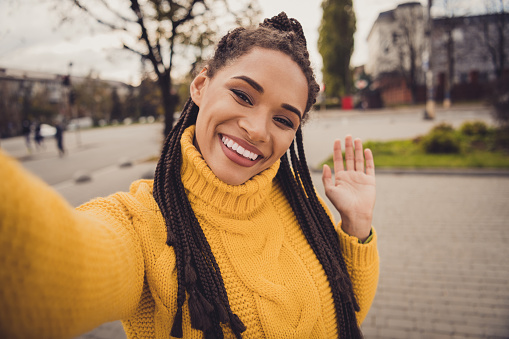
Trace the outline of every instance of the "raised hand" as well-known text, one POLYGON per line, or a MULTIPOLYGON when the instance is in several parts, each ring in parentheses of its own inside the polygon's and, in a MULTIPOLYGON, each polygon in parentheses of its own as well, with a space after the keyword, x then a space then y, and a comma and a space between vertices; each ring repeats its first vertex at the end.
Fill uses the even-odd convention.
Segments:
POLYGON ((367 149, 363 152, 363 147, 360 138, 353 141, 351 136, 345 137, 345 165, 343 159, 340 139, 334 142, 333 160, 334 164, 334 180, 329 166, 324 165, 322 179, 327 197, 339 212, 342 220, 342 227, 343 231, 350 235, 354 236, 363 241, 369 237, 371 226, 376 193, 375 184, 375 170, 373 156, 371 150, 367 149))

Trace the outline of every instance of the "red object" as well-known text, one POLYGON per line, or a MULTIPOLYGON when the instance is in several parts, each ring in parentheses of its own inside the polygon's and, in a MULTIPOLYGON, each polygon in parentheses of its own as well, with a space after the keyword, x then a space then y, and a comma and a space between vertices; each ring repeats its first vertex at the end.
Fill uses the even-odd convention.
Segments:
POLYGON ((353 101, 351 96, 346 96, 342 98, 342 109, 345 110, 351 110, 353 107, 353 101))

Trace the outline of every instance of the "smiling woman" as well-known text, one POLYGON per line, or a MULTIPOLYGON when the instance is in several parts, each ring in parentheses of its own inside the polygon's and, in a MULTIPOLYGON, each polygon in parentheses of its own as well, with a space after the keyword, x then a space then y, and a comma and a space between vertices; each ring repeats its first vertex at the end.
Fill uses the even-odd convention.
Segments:
POLYGON ((129 191, 90 201, 74 211, 51 189, 24 171, 11 159, 0 153, 0 190, 11 194, 0 194, 0 280, 0 332, 7 337, 72 337, 104 322, 121 318, 128 338, 241 338, 310 338, 362 338, 359 328, 373 300, 378 280, 377 236, 371 225, 375 196, 374 166, 371 151, 362 149, 361 141, 346 137, 344 165, 340 141, 334 144, 334 181, 329 167, 324 167, 323 180, 327 196, 340 213, 342 221, 335 225, 313 186, 303 150, 301 124, 306 120, 318 91, 300 23, 282 13, 253 28, 236 28, 219 42, 214 56, 191 84, 191 94, 176 125, 166 139, 154 179, 134 182, 129 191))
POLYGON ((296 62, 282 52, 255 48, 247 54, 241 57, 234 63, 222 69, 211 80, 207 75, 207 69, 203 70, 191 84, 191 98, 200 110, 196 123, 195 142, 207 164, 218 178, 229 184, 236 185, 242 184, 255 175, 272 166, 289 148, 299 127, 302 114, 306 108, 308 87, 306 78, 296 62), (253 160, 251 154, 257 154, 257 159, 253 160), (234 144, 238 145, 236 150, 232 148, 234 144))

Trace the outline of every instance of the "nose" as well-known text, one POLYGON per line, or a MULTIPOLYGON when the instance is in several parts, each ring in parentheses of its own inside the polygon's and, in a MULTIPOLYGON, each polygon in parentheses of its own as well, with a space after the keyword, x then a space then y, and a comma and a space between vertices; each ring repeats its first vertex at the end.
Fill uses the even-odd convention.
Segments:
POLYGON ((241 128, 248 134, 249 139, 253 142, 269 142, 268 119, 269 119, 268 114, 264 114, 257 112, 253 112, 248 116, 244 117, 240 119, 238 123, 241 128))

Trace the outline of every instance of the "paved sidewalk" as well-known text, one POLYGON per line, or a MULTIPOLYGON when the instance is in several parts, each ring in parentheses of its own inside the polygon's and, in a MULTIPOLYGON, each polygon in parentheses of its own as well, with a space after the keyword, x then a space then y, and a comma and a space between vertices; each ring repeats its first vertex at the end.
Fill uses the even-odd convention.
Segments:
POLYGON ((509 177, 499 177, 392 175, 379 175, 377 179, 377 200, 374 221, 379 237, 379 251, 381 259, 381 273, 378 292, 369 314, 363 325, 365 338, 509 338, 509 247, 507 243, 509 239, 509 177))

